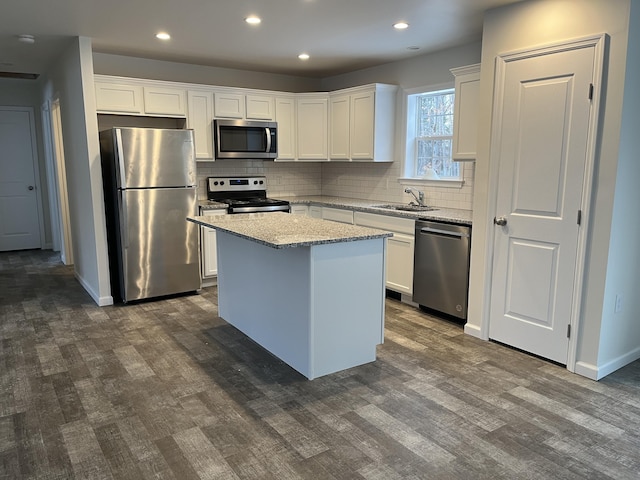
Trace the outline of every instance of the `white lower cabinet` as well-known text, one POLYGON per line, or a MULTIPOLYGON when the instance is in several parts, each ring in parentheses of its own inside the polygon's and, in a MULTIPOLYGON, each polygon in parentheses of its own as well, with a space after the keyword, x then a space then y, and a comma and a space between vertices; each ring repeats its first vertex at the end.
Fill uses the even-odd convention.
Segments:
POLYGON ((410 219, 360 212, 354 212, 354 221, 356 225, 380 229, 393 232, 394 236, 387 239, 386 282, 386 288, 401 293, 411 295, 413 286, 413 269, 415 238, 415 221, 410 219))
MULTIPOLYGON (((215 284, 215 278, 217 275, 217 270, 216 233, 214 229, 204 227, 200 227, 201 231, 201 273, 203 281, 203 286, 209 286, 215 284)), ((201 215, 206 216, 211 216, 224 215, 227 213, 225 209, 213 210, 201 209, 201 215)))
POLYGON ((413 280, 414 255, 415 237, 394 232, 394 236, 387 239, 386 287, 390 289, 401 293, 412 294, 413 280))

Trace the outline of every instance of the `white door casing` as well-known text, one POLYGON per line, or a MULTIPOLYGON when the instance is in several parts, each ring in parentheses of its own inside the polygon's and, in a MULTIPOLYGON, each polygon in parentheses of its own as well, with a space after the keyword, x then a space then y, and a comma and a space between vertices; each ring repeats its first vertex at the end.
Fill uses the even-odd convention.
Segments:
POLYGON ((0 178, 0 251, 5 251, 41 248, 43 218, 39 206, 41 205, 39 191, 34 114, 33 109, 29 107, 0 107, 0 178))
POLYGON ((564 364, 572 371, 575 360, 575 335, 568 337, 569 328, 577 330, 580 301, 588 215, 581 214, 582 224, 578 225, 579 212, 586 213, 590 200, 598 101, 597 88, 602 70, 604 35, 552 47, 502 56, 497 59, 496 84, 495 129, 491 147, 493 164, 498 166, 495 214, 506 221, 505 226, 495 225, 489 324, 489 338, 564 364))

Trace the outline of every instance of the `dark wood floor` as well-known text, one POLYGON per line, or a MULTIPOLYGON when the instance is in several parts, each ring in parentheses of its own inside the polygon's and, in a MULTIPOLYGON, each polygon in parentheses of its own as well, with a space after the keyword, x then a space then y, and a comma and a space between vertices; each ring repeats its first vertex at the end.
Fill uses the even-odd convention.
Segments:
POLYGON ((569 373, 565 369, 499 345, 465 336, 460 326, 435 319, 394 300, 387 300, 386 339, 375 362, 309 382, 217 317, 215 287, 201 294, 129 306, 97 307, 73 277, 73 270, 60 264, 52 252, 0 253, 0 478, 5 479, 359 479, 640 479, 640 362, 636 362, 597 383, 569 373))

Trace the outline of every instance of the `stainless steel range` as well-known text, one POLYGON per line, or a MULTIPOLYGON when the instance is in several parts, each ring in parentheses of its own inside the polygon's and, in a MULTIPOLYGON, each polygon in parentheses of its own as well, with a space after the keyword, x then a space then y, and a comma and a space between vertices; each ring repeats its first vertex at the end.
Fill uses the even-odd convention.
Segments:
POLYGON ((264 212, 289 212, 289 201, 267 198, 266 189, 266 177, 262 176, 251 177, 247 176, 238 176, 236 177, 208 177, 207 182, 207 197, 209 200, 228 204, 228 214, 264 212))

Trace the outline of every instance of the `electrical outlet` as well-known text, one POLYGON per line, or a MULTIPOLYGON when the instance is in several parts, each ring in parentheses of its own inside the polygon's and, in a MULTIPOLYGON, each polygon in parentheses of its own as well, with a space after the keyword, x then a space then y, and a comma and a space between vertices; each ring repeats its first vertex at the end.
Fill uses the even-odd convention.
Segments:
POLYGON ((622 311, 623 305, 623 298, 622 294, 616 294, 615 300, 614 313, 619 313, 622 311))

